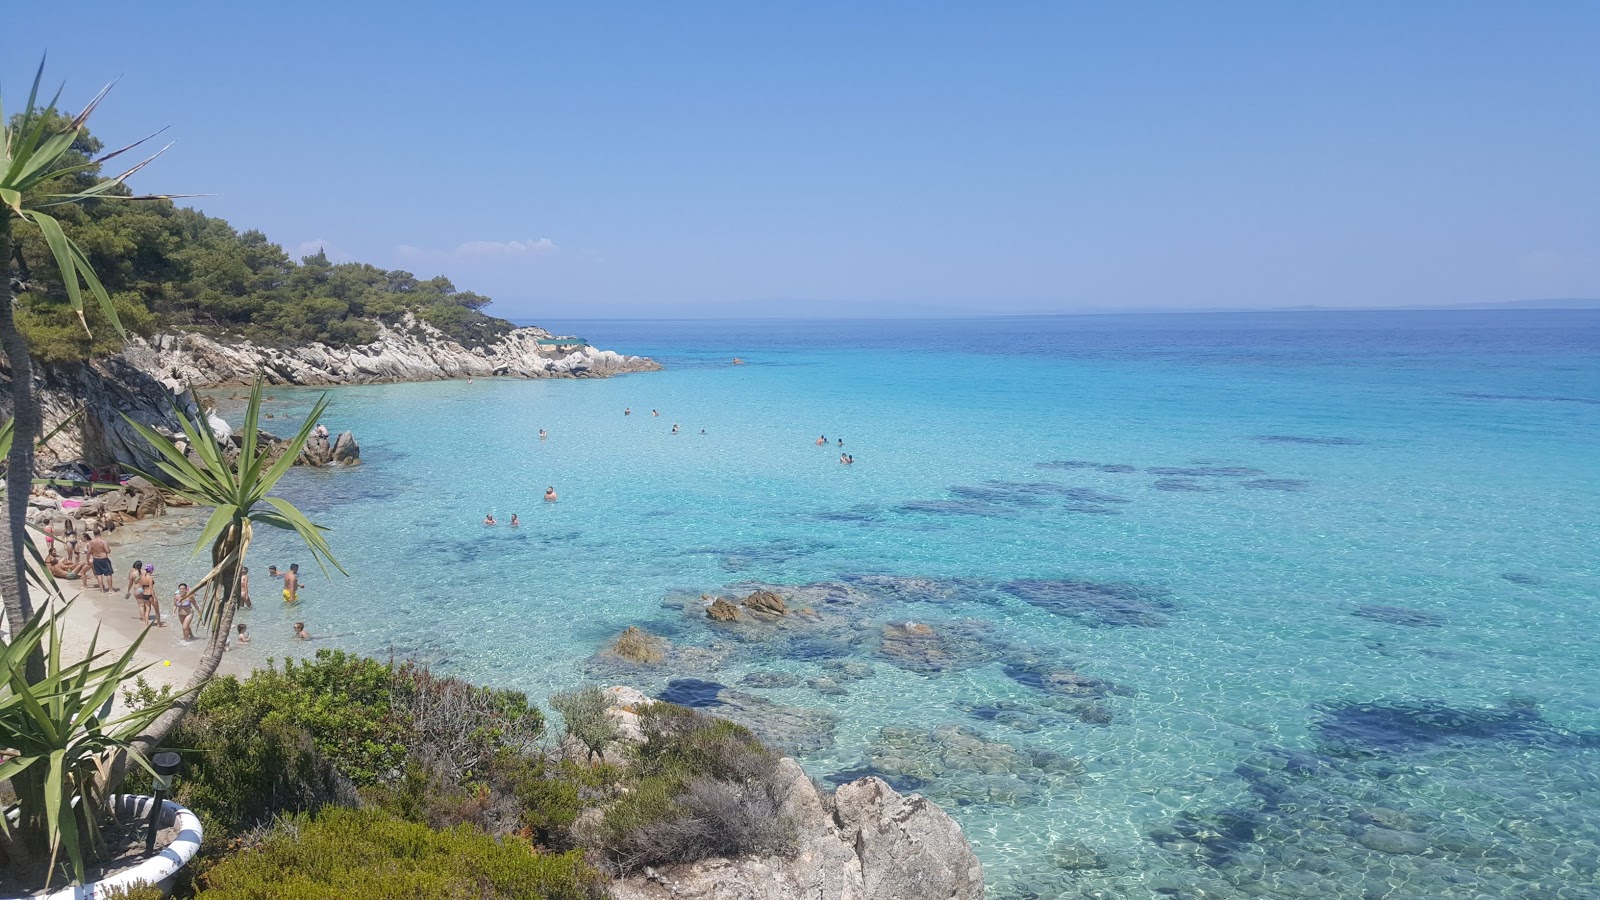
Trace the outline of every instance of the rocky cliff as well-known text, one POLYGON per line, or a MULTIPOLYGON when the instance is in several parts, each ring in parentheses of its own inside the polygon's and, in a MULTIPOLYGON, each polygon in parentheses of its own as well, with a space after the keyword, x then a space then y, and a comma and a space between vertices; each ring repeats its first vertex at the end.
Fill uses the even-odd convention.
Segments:
MULTIPOLYGON (((540 328, 517 328, 484 348, 465 347, 441 332, 409 317, 394 327, 380 326, 378 340, 362 347, 338 348, 317 344, 278 348, 245 341, 223 341, 192 333, 158 335, 150 339, 133 338, 119 355, 71 367, 40 368, 37 381, 46 435, 67 423, 38 456, 42 469, 77 459, 97 467, 113 463, 148 468, 143 441, 123 419, 125 414, 168 435, 176 432, 173 400, 192 414, 198 409, 188 389, 249 384, 259 372, 271 384, 313 386, 500 376, 535 378, 601 377, 660 369, 653 360, 587 347, 562 354, 541 350, 538 341, 552 336, 540 328)), ((0 415, 10 416, 10 384, 0 382, 0 415)), ((331 446, 328 455, 336 461, 351 461, 340 457, 331 446)))
POLYGON ((248 341, 221 342, 198 334, 168 334, 131 342, 122 354, 129 362, 173 387, 246 385, 260 372, 270 384, 301 385, 331 385, 434 380, 455 378, 502 376, 533 378, 601 377, 660 369, 659 365, 650 359, 586 347, 560 354, 541 349, 537 341, 552 337, 546 330, 528 327, 515 329, 493 343, 479 348, 465 347, 432 327, 409 318, 395 327, 382 325, 377 341, 360 347, 336 348, 317 343, 288 347, 268 347, 248 341))

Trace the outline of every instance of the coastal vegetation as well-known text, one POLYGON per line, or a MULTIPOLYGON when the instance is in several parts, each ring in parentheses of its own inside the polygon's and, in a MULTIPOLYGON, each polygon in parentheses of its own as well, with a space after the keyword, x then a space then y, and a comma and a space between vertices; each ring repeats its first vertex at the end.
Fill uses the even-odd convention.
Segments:
MULTIPOLYGON (((428 278, 357 262, 332 262, 322 248, 297 261, 258 230, 238 230, 226 221, 154 196, 139 203, 120 178, 107 180, 102 171, 104 145, 76 120, 48 107, 32 114, 27 126, 66 137, 51 160, 39 170, 30 189, 49 195, 83 195, 83 201, 51 208, 61 236, 74 246, 74 268, 43 264, 52 258, 54 232, 43 228, 15 235, 20 279, 27 289, 19 296, 16 319, 38 361, 62 364, 116 352, 123 340, 114 320, 133 333, 146 336, 162 330, 190 330, 218 336, 237 336, 274 346, 318 341, 337 346, 361 345, 376 339, 379 322, 398 326, 409 316, 437 328, 465 346, 481 346, 513 329, 510 322, 481 313, 491 298, 458 289, 444 276, 428 278), (96 272, 105 300, 79 311, 70 272, 96 272)), ((13 131, 19 131, 29 112, 13 116, 13 131)))
MULTIPOLYGON (((749 852, 783 852, 794 845, 793 825, 781 813, 779 758, 739 726, 663 702, 641 708, 639 740, 612 743, 603 760, 590 760, 571 723, 553 736, 540 710, 521 693, 471 685, 408 662, 386 663, 325 649, 309 660, 269 664, 248 678, 220 677, 207 685, 168 744, 181 748, 186 762, 174 785, 175 797, 202 817, 209 839, 183 893, 263 899, 334 896, 340 889, 367 891, 343 896, 450 898, 467 882, 483 897, 542 897, 557 900, 601 897, 608 878, 644 867, 749 852)), ((160 701, 162 693, 143 685, 130 691, 130 706, 160 701)))

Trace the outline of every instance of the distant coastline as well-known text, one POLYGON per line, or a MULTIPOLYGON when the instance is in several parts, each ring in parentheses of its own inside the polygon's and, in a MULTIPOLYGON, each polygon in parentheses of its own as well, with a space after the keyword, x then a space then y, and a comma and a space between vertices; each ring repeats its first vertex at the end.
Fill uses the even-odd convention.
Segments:
MULTIPOLYGON (((1140 315, 1398 312, 1585 311, 1600 310, 1600 299, 1559 298, 1478 303, 1363 306, 1346 307, 1311 305, 1268 307, 1196 307, 1080 308, 1054 311, 1034 310, 976 314, 936 308, 918 309, 867 316, 792 314, 782 311, 759 314, 680 316, 615 316, 599 318, 560 316, 539 320, 546 324, 604 321, 765 321, 940 320, 1140 315)), ((507 320, 520 327, 535 326, 535 319, 512 318, 507 320)), ((784 302, 777 309, 784 310, 806 304, 784 302)))

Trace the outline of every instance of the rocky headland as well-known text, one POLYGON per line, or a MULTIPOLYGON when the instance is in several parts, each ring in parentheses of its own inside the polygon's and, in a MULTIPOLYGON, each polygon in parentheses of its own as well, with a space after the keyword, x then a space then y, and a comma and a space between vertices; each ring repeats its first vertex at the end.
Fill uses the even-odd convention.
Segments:
POLYGON ((585 346, 563 351, 539 345, 555 336, 540 327, 520 327, 483 346, 466 346, 409 315, 397 325, 378 324, 378 339, 362 346, 334 347, 319 343, 285 347, 267 346, 246 340, 223 341, 195 333, 158 335, 148 340, 134 339, 120 356, 173 389, 247 385, 260 373, 269 384, 311 386, 422 381, 475 377, 569 378, 602 377, 661 369, 653 360, 585 346))
MULTIPOLYGON (((36 378, 45 435, 56 432, 39 454, 41 470, 76 461, 95 468, 114 464, 144 468, 147 461, 143 442, 124 415, 163 433, 176 434, 173 404, 193 414, 200 406, 192 390, 247 385, 259 374, 270 385, 329 386, 481 377, 572 378, 605 377, 660 369, 654 360, 584 346, 568 349, 539 345, 553 335, 536 327, 517 328, 482 346, 467 346, 408 315, 396 325, 378 324, 378 339, 360 346, 335 347, 319 343, 277 347, 246 340, 223 339, 191 332, 158 334, 148 339, 133 337, 117 355, 73 365, 40 366, 36 378)), ((303 460, 307 465, 349 460, 352 451, 339 452, 332 446, 303 460)), ((0 415, 10 415, 10 385, 0 382, 0 415)))

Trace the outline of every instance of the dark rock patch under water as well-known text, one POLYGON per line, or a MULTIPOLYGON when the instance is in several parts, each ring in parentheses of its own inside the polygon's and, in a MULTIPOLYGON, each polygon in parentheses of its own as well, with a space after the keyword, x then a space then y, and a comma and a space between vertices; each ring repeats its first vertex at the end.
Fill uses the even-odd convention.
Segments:
POLYGON ((1237 477, 1260 476, 1268 474, 1263 470, 1245 467, 1223 466, 1206 466, 1202 467, 1151 467, 1144 470, 1150 474, 1169 476, 1192 477, 1237 477))
POLYGON ((1310 482, 1304 480, 1281 478, 1262 478, 1240 482, 1242 487, 1258 490, 1265 490, 1289 492, 1299 492, 1307 490, 1310 486, 1310 482))
POLYGON ((1055 470, 1089 469, 1112 474, 1130 474, 1139 471, 1136 466, 1121 464, 1105 464, 1086 461, 1071 460, 1063 461, 1049 461, 1036 463, 1035 467, 1040 469, 1055 470))
POLYGON ((889 663, 910 671, 926 674, 933 674, 967 669, 996 660, 1009 648, 992 637, 989 623, 976 620, 965 620, 958 622, 942 622, 935 625, 918 622, 888 623, 881 628, 877 655, 889 663))
POLYGON ((1007 663, 1003 669, 1006 676, 1023 685, 1057 695, 1077 699, 1102 699, 1113 696, 1130 697, 1136 693, 1133 689, 1109 680, 1083 675, 1071 669, 1041 661, 1020 660, 1007 663))
POLYGON ((1333 436, 1322 437, 1317 436, 1277 435, 1258 435, 1253 438, 1260 442, 1298 444, 1328 446, 1350 446, 1363 445, 1364 441, 1349 438, 1333 436))
POLYGON ((1365 605, 1357 607, 1352 613, 1356 616, 1399 626, 1416 628, 1425 627, 1440 627, 1447 622, 1445 617, 1429 611, 1408 607, 1389 605, 1365 605))
POLYGON ((1544 584, 1544 580, 1540 577, 1523 573, 1509 572, 1500 574, 1500 578, 1511 583, 1523 586, 1539 586, 1544 584))
POLYGON ((833 548, 835 544, 819 541, 780 540, 765 544, 743 547, 721 548, 702 548, 685 551, 685 555, 714 555, 720 557, 719 563, 724 570, 731 572, 740 572, 782 565, 796 561, 810 555, 833 548))
POLYGON ((799 676, 792 673, 782 672, 752 672, 747 674, 741 679, 740 684, 748 687, 760 689, 786 688, 795 687, 802 683, 803 679, 799 676))
POLYGON ((904 513, 949 516, 1007 517, 1019 515, 1016 509, 992 503, 957 500, 914 500, 905 502, 896 507, 897 511, 904 513))
POLYGON ((860 504, 841 510, 831 510, 812 513, 806 517, 819 521, 844 524, 869 525, 878 522, 881 510, 872 504, 860 504))
POLYGON ((1022 579, 1004 583, 1001 587, 1005 592, 1041 609, 1096 627, 1162 627, 1169 623, 1166 612, 1176 607, 1165 590, 1138 585, 1070 580, 1022 579))
POLYGON ((1225 489, 1213 483, 1207 483, 1188 478, 1169 478, 1160 478, 1152 486, 1158 490, 1173 492, 1217 492, 1225 489))
POLYGON ((1404 701, 1388 703, 1343 701, 1321 705, 1314 727, 1319 742, 1334 755, 1359 757, 1401 753, 1439 744, 1472 741, 1492 741, 1545 746, 1600 746, 1600 735, 1567 732, 1548 723, 1533 702, 1511 698, 1498 706, 1462 708, 1431 700, 1404 701))
POLYGON ((970 600, 983 602, 988 584, 978 579, 905 576, 882 574, 847 574, 839 577, 841 582, 877 601, 944 603, 970 600))
POLYGON ((952 723, 938 726, 930 732, 897 726, 883 727, 870 748, 865 764, 849 771, 865 771, 920 782, 919 791, 939 802, 949 802, 958 805, 1029 805, 1041 802, 1048 793, 1068 785, 1086 769, 1081 761, 1050 750, 1030 750, 1008 742, 992 739, 966 725, 952 723))
POLYGON ((784 706, 762 697, 733 690, 716 682, 692 678, 670 680, 657 699, 701 710, 727 719, 747 728, 764 742, 788 754, 813 752, 832 746, 838 718, 826 710, 784 706))

